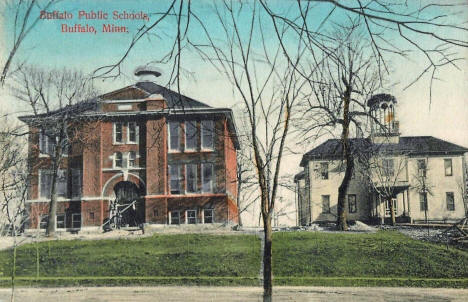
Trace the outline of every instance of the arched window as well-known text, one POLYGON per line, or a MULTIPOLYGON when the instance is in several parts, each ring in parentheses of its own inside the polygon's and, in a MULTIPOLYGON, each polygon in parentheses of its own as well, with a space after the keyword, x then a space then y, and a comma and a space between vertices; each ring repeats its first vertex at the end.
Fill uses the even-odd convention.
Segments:
POLYGON ((114 153, 114 167, 122 168, 123 166, 123 159, 122 154, 121 152, 118 152, 114 153))

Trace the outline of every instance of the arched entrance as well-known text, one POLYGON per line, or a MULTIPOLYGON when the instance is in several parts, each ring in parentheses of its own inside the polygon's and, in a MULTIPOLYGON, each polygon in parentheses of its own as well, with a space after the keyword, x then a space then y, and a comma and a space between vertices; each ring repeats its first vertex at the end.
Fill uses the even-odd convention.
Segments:
POLYGON ((115 199, 114 204, 115 210, 119 209, 118 210, 120 222, 120 226, 138 226, 144 222, 145 213, 144 204, 144 200, 140 196, 142 195, 139 189, 135 183, 128 181, 119 181, 114 187, 115 199))

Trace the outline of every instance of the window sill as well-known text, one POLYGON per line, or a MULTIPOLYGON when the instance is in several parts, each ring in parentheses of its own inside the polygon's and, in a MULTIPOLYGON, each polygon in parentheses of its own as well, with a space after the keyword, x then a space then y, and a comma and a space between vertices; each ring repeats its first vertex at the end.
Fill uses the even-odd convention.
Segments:
POLYGON ((216 150, 212 149, 201 149, 200 152, 213 152, 216 150))
POLYGON ((168 150, 168 153, 182 153, 182 151, 180 150, 170 150, 172 149, 168 150))

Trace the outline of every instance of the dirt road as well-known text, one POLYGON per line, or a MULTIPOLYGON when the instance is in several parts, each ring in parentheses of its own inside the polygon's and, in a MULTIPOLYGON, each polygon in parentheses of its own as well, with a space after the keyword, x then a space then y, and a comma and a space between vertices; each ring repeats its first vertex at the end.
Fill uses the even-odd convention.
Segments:
MULTIPOLYGON (((15 292, 15 301, 28 302, 50 301, 89 302, 120 302, 133 301, 137 302, 156 301, 187 301, 191 302, 220 301, 242 302, 261 301, 262 288, 256 287, 169 287, 93 287, 71 288, 18 288, 15 292)), ((358 301, 368 302, 385 301, 401 301, 424 302, 447 301, 468 301, 468 289, 435 289, 413 288, 382 288, 374 287, 370 288, 330 287, 275 287, 274 294, 274 301, 325 301, 329 302, 358 301)), ((0 289, 0 302, 10 301, 11 289, 0 289)))

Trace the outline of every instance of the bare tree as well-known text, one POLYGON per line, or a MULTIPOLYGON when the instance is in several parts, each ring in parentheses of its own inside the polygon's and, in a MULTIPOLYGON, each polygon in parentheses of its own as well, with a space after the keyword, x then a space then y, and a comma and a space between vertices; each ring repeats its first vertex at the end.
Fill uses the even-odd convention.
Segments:
POLYGON ((10 46, 9 46, 7 58, 2 68, 0 78, 0 82, 3 86, 10 70, 10 68, 18 51, 31 31, 37 24, 40 19, 40 14, 32 13, 35 9, 44 11, 50 9, 55 3, 61 0, 47 0, 43 1, 39 0, 5 0, 0 6, 0 11, 3 12, 5 23, 11 26, 13 32, 10 46))
MULTIPOLYGON (((97 94, 93 85, 81 72, 64 69, 60 70, 47 70, 29 66, 20 66, 14 76, 15 84, 11 88, 15 97, 22 102, 31 114, 22 118, 29 126, 29 135, 39 136, 39 142, 35 149, 36 155, 39 153, 47 159, 50 165, 50 175, 51 181, 49 211, 46 234, 54 237, 56 229, 57 185, 60 175, 59 171, 64 159, 71 151, 70 146, 77 141, 82 141, 85 146, 88 138, 79 135, 77 119, 83 118, 79 115, 95 106, 96 102, 92 98, 97 94)), ((81 133, 90 133, 93 137, 93 132, 89 129, 81 133)))
POLYGON ((333 133, 338 125, 340 133, 342 152, 342 161, 345 167, 344 176, 338 190, 338 207, 337 228, 341 230, 347 230, 347 203, 346 194, 354 169, 354 157, 350 137, 351 125, 358 131, 363 132, 362 126, 363 118, 370 117, 366 105, 367 99, 378 89, 382 89, 383 81, 379 76, 373 55, 364 51, 370 45, 358 31, 358 23, 350 22, 348 26, 340 26, 339 30, 335 31, 333 37, 322 42, 327 47, 313 75, 308 80, 312 93, 308 99, 300 105, 304 114, 297 123, 300 133, 307 141, 314 140, 325 132, 333 133))

